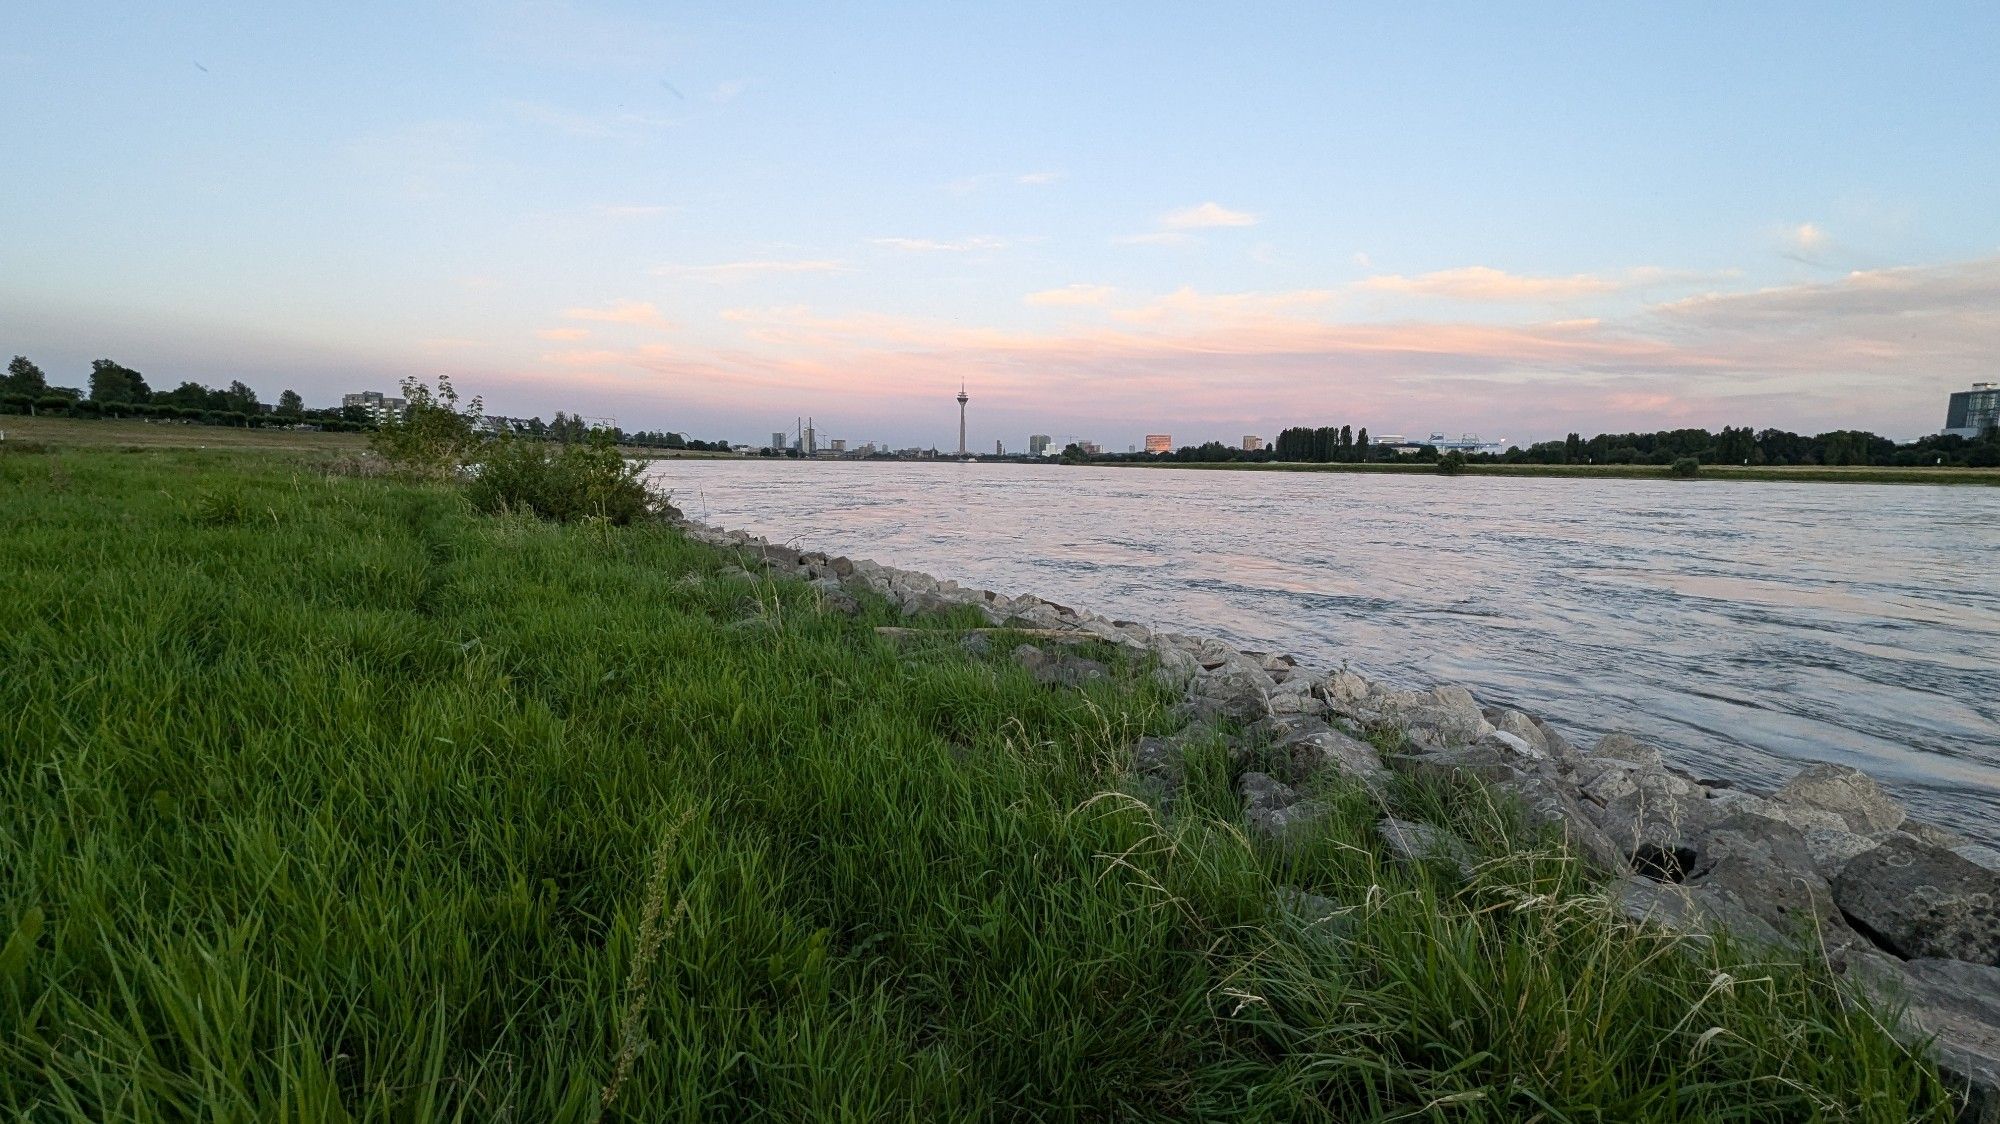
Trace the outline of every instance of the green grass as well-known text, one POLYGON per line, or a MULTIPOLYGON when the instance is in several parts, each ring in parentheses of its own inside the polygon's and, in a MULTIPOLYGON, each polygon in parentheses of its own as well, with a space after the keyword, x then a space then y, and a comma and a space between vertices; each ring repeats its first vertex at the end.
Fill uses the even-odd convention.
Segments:
MULTIPOLYGON (((1961 484, 2000 486, 2000 469, 1966 468, 1702 465, 1695 480, 1838 483, 1961 484)), ((1338 473, 1439 475, 1435 465, 1420 463, 1188 462, 1162 460, 1101 462, 1102 467, 1164 468, 1233 471, 1330 472, 1338 473)), ((1469 476, 1636 479, 1675 480, 1668 465, 1558 465, 1466 463, 1461 474, 1469 476)))
POLYGON ((562 526, 474 515, 459 495, 429 486, 321 475, 307 463, 241 453, 0 453, 0 462, 0 1112, 31 1120, 585 1120, 604 1119, 1861 1120, 1949 1119, 1937 1078, 1839 997, 1824 968, 1674 940, 1617 923, 1572 862, 1472 788, 1399 781, 1383 799, 1331 782, 1326 829, 1290 852, 1245 839, 1220 744, 1197 746, 1171 819, 1136 799, 1124 766, 1132 738, 1172 728, 1165 697, 1135 668, 1085 691, 1043 688, 1005 660, 964 657, 948 638, 891 648, 861 620, 822 612, 806 585, 730 576, 735 560, 659 526, 562 526), (1484 864, 1473 875, 1386 863, 1369 829, 1384 801, 1474 839, 1484 864), (1312 922, 1273 907, 1281 884, 1325 895, 1341 914, 1312 922))

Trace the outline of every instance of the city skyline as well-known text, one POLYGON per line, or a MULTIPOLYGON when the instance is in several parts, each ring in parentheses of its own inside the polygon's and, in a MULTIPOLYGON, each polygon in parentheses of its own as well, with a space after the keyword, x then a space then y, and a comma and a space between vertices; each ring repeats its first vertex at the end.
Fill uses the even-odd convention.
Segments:
POLYGON ((1053 6, 950 13, 893 8, 828 18, 691 5, 665 21, 638 5, 502 4, 378 11, 138 7, 110 26, 74 6, 30 2, 0 15, 0 135, 23 173, 0 220, 0 350, 32 356, 62 385, 108 355, 161 384, 244 380, 268 399, 289 387, 318 402, 446 372, 500 415, 575 412, 750 443, 793 413, 897 446, 954 447, 944 402, 963 378, 980 391, 965 447, 1059 428, 1120 448, 1158 431, 1184 445, 1329 422, 1418 435, 1435 430, 1529 439, 1674 427, 1867 428, 1903 439, 1940 429, 1946 395, 1995 376, 2000 340, 2000 215, 1989 204, 2000 163, 2000 82, 1982 56, 2000 29, 1990 5, 1928 5, 1920 17, 1878 8, 1773 5, 1728 12, 1451 8, 1363 15, 1310 9, 1237 15, 1053 6))

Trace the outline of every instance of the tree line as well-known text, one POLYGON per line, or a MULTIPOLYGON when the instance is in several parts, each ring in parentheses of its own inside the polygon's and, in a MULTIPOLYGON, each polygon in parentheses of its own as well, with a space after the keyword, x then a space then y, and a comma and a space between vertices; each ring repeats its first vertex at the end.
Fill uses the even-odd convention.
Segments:
MULTIPOLYGON (((1927 467, 2000 467, 2000 431, 1990 429, 1976 439, 1935 433, 1904 443, 1863 430, 1837 430, 1808 436, 1774 428, 1726 427, 1716 433, 1694 427, 1645 433, 1602 434, 1586 439, 1574 432, 1562 439, 1512 447, 1504 452, 1462 454, 1460 463, 1511 464, 1647 465, 1687 469, 1690 465, 1927 467)), ((1251 451, 1212 441, 1159 454, 1127 453, 1085 454, 1079 445, 1069 445, 1061 456, 1065 463, 1172 460, 1179 462, 1438 463, 1444 456, 1434 445, 1396 448, 1371 443, 1367 429, 1343 426, 1287 427, 1267 448, 1251 451)))
MULTIPOLYGON (((379 421, 367 407, 307 408, 297 391, 283 390, 275 403, 265 404, 247 384, 235 380, 220 390, 187 380, 170 390, 153 390, 141 372, 106 358, 92 362, 87 389, 52 385, 43 369, 26 357, 16 355, 0 378, 0 413, 81 418, 135 418, 209 425, 306 427, 335 432, 373 431, 379 421)), ((490 430, 562 441, 583 441, 593 429, 581 416, 559 411, 550 423, 540 419, 491 419, 490 430)), ((614 426, 606 430, 617 443, 632 446, 700 451, 728 451, 728 442, 692 439, 681 433, 646 430, 627 432, 614 426)))

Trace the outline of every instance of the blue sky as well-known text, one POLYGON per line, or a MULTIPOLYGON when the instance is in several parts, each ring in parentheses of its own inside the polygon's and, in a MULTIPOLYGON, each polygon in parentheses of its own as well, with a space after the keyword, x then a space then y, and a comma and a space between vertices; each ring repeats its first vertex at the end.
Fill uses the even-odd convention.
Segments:
POLYGON ((1323 423, 1522 438, 1680 424, 1871 428, 1907 437, 1942 424, 1944 394, 2000 369, 2000 6, 1976 5, 1187 6, 1183 5, 825 6, 534 4, 22 6, 0 11, 0 147, 12 165, 0 218, 0 351, 28 353, 64 383, 107 354, 142 370, 154 385, 242 378, 270 397, 291 386, 312 401, 446 371, 500 412, 613 414, 623 425, 753 439, 811 413, 826 433, 905 444, 951 441, 959 379, 971 384, 976 445, 1044 432, 1126 445, 1153 431, 1188 441, 1323 423))

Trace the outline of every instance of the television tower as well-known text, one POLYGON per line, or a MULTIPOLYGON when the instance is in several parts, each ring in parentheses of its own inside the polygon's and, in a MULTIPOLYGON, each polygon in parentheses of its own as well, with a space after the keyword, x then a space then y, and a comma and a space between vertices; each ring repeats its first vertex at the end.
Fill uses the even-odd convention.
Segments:
POLYGON ((970 401, 962 381, 961 390, 957 398, 961 411, 958 456, 962 458, 969 455, 967 446, 966 431, 966 404, 970 401))

